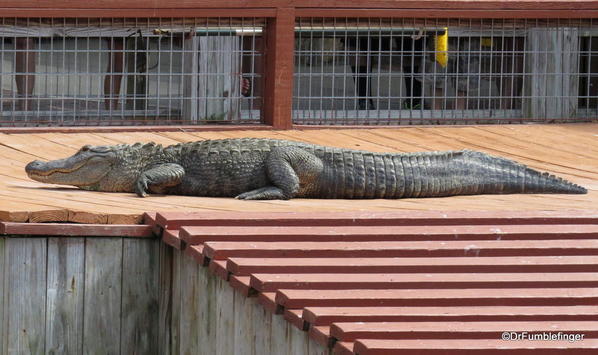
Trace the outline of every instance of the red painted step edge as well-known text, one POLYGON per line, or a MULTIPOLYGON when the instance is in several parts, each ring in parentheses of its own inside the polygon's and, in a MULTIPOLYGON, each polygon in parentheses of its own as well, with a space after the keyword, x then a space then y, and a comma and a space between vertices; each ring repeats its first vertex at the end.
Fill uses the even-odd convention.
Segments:
POLYGON ((533 322, 514 321, 510 322, 351 322, 333 323, 330 327, 330 337, 342 341, 354 341, 358 339, 501 339, 501 334, 505 332, 554 333, 577 334, 584 335, 579 340, 594 338, 598 335, 598 323, 590 321, 539 321, 533 322))
POLYGON ((341 242, 358 241, 416 241, 449 240, 534 240, 563 239, 563 235, 567 235, 567 239, 598 239, 598 224, 568 225, 481 225, 431 226, 395 226, 391 227, 353 226, 276 226, 254 227, 222 226, 184 227, 180 229, 179 238, 189 245, 205 243, 211 241, 225 241, 264 242, 309 241, 326 242, 337 241, 341 242))
POLYGON ((178 229, 182 226, 215 226, 219 225, 236 226, 270 226, 274 225, 289 226, 303 226, 307 224, 315 226, 366 225, 377 225, 381 226, 398 225, 466 225, 492 224, 496 223, 509 225, 518 224, 596 224, 598 219, 598 210, 563 210, 561 211, 417 211, 379 212, 309 212, 305 213, 285 212, 163 212, 156 214, 156 223, 164 229, 178 229))
POLYGON ((598 256, 588 255, 578 256, 528 256, 524 258, 518 257, 487 257, 481 258, 463 257, 405 258, 399 257, 377 258, 248 258, 232 257, 227 259, 227 270, 236 275, 246 276, 257 273, 277 273, 281 274, 292 273, 440 273, 485 272, 493 273, 502 272, 593 272, 597 269, 598 261, 598 256))
POLYGON ((406 322, 419 321, 435 321, 439 322, 448 321, 546 321, 550 320, 569 321, 598 321, 598 306, 478 306, 474 307, 468 306, 424 307, 307 307, 303 309, 302 319, 306 322, 317 326, 322 325, 328 325, 334 322, 363 322, 402 321, 406 322))
POLYGON ((564 341, 539 341, 531 340, 509 341, 498 339, 472 339, 465 341, 458 339, 390 340, 366 339, 355 340, 353 351, 357 355, 379 355, 404 354, 433 355, 448 354, 452 355, 471 354, 481 355, 506 354, 549 354, 576 354, 589 355, 598 353, 598 339, 589 339, 574 342, 564 341))
POLYGON ((598 288, 535 288, 531 289, 511 288, 502 288, 500 289, 453 289, 389 290, 370 290, 366 289, 352 290, 277 290, 275 299, 276 303, 285 308, 300 308, 312 306, 342 306, 346 307, 365 306, 387 306, 391 307, 414 306, 553 306, 598 305, 598 288))
POLYGON ((407 257, 485 256, 550 255, 598 255, 598 240, 577 240, 573 241, 566 240, 518 241, 461 241, 439 242, 435 241, 409 242, 284 242, 205 242, 204 254, 211 259, 225 259, 231 257, 260 257, 264 258, 275 257, 407 257))

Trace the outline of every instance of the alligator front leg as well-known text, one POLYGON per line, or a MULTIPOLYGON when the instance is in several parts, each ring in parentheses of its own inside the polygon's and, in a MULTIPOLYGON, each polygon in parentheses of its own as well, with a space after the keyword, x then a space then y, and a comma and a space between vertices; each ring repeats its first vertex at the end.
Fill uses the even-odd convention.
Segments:
POLYGON ((175 186, 181 183, 181 181, 185 174, 185 170, 181 165, 173 163, 166 163, 154 167, 141 173, 136 183, 135 189, 138 196, 143 197, 147 196, 148 190, 154 193, 163 193, 166 188, 175 186))
POLYGON ((310 152, 296 147, 284 146, 273 148, 266 161, 267 176, 274 186, 267 186, 243 193, 237 196, 236 199, 257 200, 267 200, 280 199, 287 200, 295 196, 301 191, 308 191, 314 189, 317 184, 317 180, 323 170, 323 164, 321 160, 310 152))

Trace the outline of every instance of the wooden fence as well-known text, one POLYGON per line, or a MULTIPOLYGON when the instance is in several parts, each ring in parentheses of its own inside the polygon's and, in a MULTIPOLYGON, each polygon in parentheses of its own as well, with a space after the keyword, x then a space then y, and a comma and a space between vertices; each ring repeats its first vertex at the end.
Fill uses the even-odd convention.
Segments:
POLYGON ((256 300, 236 293, 228 283, 197 264, 194 259, 164 244, 159 239, 104 237, 36 237, 8 236, 0 239, 0 354, 161 354, 328 354, 328 350, 309 340, 306 334, 288 323, 282 316, 268 313, 256 300))
POLYGON ((159 241, 154 239, 127 238, 77 237, 10 237, 0 238, 0 344, 0 354, 155 354, 160 340, 158 336, 159 241))

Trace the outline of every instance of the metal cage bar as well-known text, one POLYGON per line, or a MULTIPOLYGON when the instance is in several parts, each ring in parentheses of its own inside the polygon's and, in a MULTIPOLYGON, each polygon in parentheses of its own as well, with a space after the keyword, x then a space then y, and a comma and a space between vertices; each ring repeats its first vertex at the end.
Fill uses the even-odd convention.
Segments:
POLYGON ((257 123, 261 121, 261 82, 263 74, 261 39, 265 20, 261 18, 192 18, 186 19, 166 18, 37 18, 1 18, 0 23, 0 81, 2 110, 0 114, 0 126, 66 126, 95 125, 198 124, 214 122, 257 123))
POLYGON ((598 118, 596 83, 598 74, 596 41, 592 39, 598 32, 591 19, 476 19, 316 18, 296 18, 295 85, 293 107, 293 123, 301 124, 438 124, 576 121, 589 121, 598 118))

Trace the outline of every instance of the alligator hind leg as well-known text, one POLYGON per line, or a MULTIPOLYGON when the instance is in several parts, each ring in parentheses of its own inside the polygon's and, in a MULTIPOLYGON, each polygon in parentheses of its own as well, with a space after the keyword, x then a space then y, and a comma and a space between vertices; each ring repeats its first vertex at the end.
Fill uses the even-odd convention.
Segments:
POLYGON ((260 188, 240 194, 236 198, 240 199, 255 200, 289 199, 298 195, 298 193, 305 194, 317 188, 316 183, 323 169, 323 164, 321 160, 313 154, 307 151, 297 147, 282 146, 272 149, 266 161, 267 176, 273 185, 260 188))

